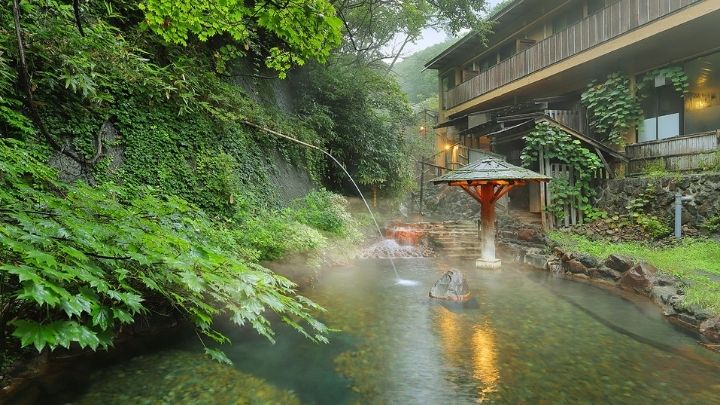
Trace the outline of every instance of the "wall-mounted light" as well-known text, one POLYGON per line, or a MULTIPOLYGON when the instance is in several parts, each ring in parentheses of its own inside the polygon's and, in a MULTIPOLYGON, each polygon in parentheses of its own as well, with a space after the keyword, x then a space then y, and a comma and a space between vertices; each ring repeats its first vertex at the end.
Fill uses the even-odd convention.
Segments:
POLYGON ((689 110, 699 110, 704 109, 716 104, 716 98, 714 94, 704 93, 692 93, 688 95, 686 103, 686 108, 689 110))

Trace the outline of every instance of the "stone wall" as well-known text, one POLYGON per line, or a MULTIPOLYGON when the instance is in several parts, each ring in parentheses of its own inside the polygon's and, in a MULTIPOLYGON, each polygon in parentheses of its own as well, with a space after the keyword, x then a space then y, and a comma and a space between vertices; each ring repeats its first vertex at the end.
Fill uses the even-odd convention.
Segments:
POLYGON ((684 203, 682 219, 683 225, 687 225, 697 228, 709 217, 720 213, 720 174, 716 173, 700 174, 678 175, 662 177, 644 177, 607 180, 602 186, 596 206, 610 213, 627 213, 626 207, 630 201, 646 193, 647 185, 652 185, 651 199, 644 210, 650 214, 670 220, 674 217, 674 206, 675 194, 679 192, 684 196, 694 196, 693 201, 684 203))

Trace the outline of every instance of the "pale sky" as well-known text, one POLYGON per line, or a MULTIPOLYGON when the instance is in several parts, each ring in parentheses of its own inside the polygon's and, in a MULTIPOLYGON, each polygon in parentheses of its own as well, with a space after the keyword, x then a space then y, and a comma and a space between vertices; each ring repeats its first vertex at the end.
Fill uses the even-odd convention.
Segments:
MULTIPOLYGON (((421 38, 415 43, 408 44, 403 51, 401 58, 411 55, 413 53, 443 41, 449 37, 444 32, 440 32, 433 29, 424 29, 421 38)), ((502 0, 486 0, 486 9, 490 9, 500 2, 502 0)), ((402 40, 400 37, 396 46, 399 46, 402 40)), ((392 49, 393 44, 389 44, 387 48, 392 49)), ((464 36, 464 33, 460 34, 464 36)))

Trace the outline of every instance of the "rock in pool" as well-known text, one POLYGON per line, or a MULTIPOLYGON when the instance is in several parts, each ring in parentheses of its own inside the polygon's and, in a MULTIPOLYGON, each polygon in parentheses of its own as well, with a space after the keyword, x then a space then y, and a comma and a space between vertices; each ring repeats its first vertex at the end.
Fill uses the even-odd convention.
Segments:
POLYGON ((458 269, 452 269, 444 274, 434 285, 430 291, 429 296, 432 298, 451 301, 462 302, 469 300, 470 296, 468 284, 463 274, 458 269))

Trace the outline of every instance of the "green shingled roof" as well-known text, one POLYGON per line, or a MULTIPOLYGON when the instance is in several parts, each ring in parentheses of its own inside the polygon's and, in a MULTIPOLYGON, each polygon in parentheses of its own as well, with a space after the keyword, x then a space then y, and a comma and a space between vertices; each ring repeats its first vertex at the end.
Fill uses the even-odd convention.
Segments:
POLYGON ((492 158, 486 158, 469 164, 432 180, 434 184, 462 181, 481 181, 504 180, 549 181, 551 178, 525 168, 519 167, 498 159, 492 158))

